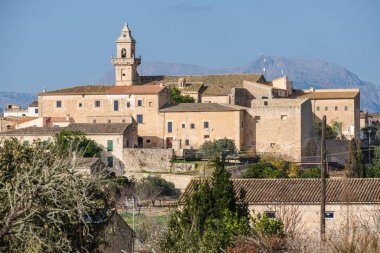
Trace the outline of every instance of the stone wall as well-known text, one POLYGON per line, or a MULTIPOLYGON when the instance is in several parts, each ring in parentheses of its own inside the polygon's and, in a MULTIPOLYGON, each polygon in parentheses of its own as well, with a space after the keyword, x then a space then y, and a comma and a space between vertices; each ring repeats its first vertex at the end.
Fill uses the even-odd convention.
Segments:
POLYGON ((127 172, 126 171, 125 176, 129 178, 133 177, 138 180, 151 176, 156 176, 164 179, 169 182, 171 182, 174 184, 175 188, 180 190, 181 192, 182 193, 193 178, 199 178, 199 175, 188 175, 168 174, 163 174, 147 173, 127 172))
POLYGON ((126 172, 142 172, 146 171, 153 172, 170 172, 171 168, 171 160, 173 159, 174 153, 172 149, 153 149, 141 148, 143 149, 135 148, 127 148, 123 150, 124 154, 124 159, 123 157, 126 172))

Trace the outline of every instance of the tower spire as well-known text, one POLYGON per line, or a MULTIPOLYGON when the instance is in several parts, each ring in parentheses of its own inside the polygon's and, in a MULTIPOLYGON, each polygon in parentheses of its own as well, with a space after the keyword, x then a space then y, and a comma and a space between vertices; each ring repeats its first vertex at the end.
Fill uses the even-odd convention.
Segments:
POLYGON ((115 58, 112 58, 111 62, 115 67, 115 81, 117 86, 124 85, 132 85, 138 82, 138 78, 137 67, 141 62, 141 58, 135 57, 135 46, 136 42, 132 35, 127 23, 125 23, 122 29, 119 37, 117 38, 116 43, 117 53, 115 58))

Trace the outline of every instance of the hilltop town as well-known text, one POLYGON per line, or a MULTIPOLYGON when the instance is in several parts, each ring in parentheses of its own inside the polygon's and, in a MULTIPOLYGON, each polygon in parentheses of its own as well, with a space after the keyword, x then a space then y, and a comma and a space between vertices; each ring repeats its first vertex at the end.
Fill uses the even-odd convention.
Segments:
MULTIPOLYGON (((137 54, 136 41, 128 24, 124 24, 116 43, 116 55, 110 60, 115 69, 115 83, 107 85, 83 85, 54 90, 44 90, 38 94, 38 99, 25 108, 12 104, 8 105, 1 120, 0 137, 1 141, 16 139, 27 147, 38 141, 47 146, 62 133, 79 133, 100 147, 99 156, 81 158, 79 153, 71 153, 67 156, 80 161, 80 172, 89 175, 101 171, 113 178, 144 180, 158 177, 183 193, 195 192, 202 179, 217 177, 213 174, 219 163, 214 161, 220 159, 232 177, 232 185, 237 193, 240 188, 246 190, 249 213, 263 212, 270 218, 280 218, 286 208, 288 213, 297 210, 301 230, 312 238, 319 238, 320 174, 321 160, 322 116, 327 117, 326 164, 328 169, 326 217, 328 230, 341 225, 347 216, 346 203, 352 209, 349 215, 369 224, 380 203, 380 181, 369 177, 365 169, 372 166, 377 144, 377 127, 379 120, 376 115, 360 111, 360 89, 296 89, 286 75, 268 81, 263 73, 160 76, 140 76, 137 69, 142 60, 137 54), (260 166, 279 174, 268 176, 258 173, 260 166), (355 160, 355 164, 363 164, 363 168, 354 166, 353 151, 362 154, 360 160, 355 160), (215 155, 210 155, 207 147, 221 144, 215 155), (365 212, 369 214, 364 217, 358 217, 365 212)), ((162 191, 155 197, 147 197, 155 206, 155 201, 186 206, 186 194, 169 196, 162 196, 162 191)), ((125 229, 129 237, 127 246, 130 250, 134 233, 128 225, 125 229)), ((116 210, 123 211, 125 200, 117 201, 116 210)), ((112 222, 119 223, 119 215, 112 218, 112 222)))

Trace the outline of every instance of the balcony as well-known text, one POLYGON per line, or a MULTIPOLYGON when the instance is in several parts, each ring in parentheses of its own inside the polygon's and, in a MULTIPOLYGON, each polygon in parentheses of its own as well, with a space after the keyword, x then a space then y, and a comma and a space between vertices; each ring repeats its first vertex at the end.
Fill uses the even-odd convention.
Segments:
POLYGON ((4 112, 11 113, 27 113, 28 111, 28 109, 26 108, 4 108, 4 112))
POLYGON ((138 66, 141 62, 141 57, 137 57, 139 58, 113 58, 111 59, 111 63, 115 65, 126 65, 124 64, 130 65, 137 64, 138 66))

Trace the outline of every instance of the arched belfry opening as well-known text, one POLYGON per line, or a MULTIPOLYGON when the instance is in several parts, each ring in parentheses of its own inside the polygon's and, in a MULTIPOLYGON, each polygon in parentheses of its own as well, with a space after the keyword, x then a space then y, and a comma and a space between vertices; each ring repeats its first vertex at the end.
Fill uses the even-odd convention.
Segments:
POLYGON ((124 47, 121 51, 121 58, 126 58, 126 50, 124 47))
POLYGON ((111 60, 112 63, 115 67, 115 83, 117 86, 124 85, 130 85, 137 84, 139 80, 138 72, 137 71, 137 67, 141 62, 141 57, 135 57, 135 46, 136 42, 132 36, 131 32, 127 24, 125 24, 121 31, 120 36, 116 39, 117 56, 111 60))

